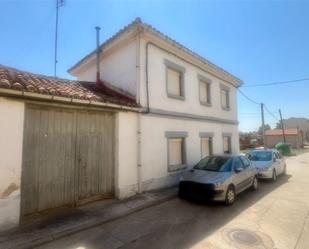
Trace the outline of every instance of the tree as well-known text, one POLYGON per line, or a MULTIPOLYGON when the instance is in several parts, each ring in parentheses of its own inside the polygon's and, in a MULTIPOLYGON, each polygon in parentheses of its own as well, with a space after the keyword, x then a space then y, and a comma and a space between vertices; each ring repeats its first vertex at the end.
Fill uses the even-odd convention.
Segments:
MULTIPOLYGON (((270 130, 271 128, 272 127, 268 124, 265 124, 264 127, 265 132, 266 130, 270 130)), ((261 125, 258 130, 258 133, 261 134, 263 133, 263 130, 262 125, 261 125)))
POLYGON ((279 123, 276 123, 276 129, 282 129, 282 125, 281 122, 277 122, 279 123))

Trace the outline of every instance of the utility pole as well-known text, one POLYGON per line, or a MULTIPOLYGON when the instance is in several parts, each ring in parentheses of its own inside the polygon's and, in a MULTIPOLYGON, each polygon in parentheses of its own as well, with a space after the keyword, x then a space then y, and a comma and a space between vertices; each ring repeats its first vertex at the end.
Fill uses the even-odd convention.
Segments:
POLYGON ((56 0, 56 17, 55 34, 55 44, 54 61, 54 77, 58 76, 57 75, 57 51, 58 35, 58 12, 60 7, 64 5, 64 0, 56 0))
POLYGON ((282 116, 281 110, 279 108, 280 119, 281 121, 282 131, 284 142, 285 144, 286 142, 286 138, 285 134, 283 121, 282 116))
POLYGON ((261 103, 261 111, 262 125, 262 130, 263 142, 264 148, 265 146, 265 130, 264 115, 264 105, 265 104, 261 103))

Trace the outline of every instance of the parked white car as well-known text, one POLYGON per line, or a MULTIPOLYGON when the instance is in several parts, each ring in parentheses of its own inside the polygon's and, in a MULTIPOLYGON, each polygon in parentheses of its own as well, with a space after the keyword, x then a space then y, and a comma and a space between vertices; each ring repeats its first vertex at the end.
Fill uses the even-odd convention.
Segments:
POLYGON ((286 172, 286 162, 284 158, 279 151, 278 151, 274 149, 256 149, 247 153, 246 155, 251 162, 256 167, 258 174, 257 173, 258 178, 268 179, 272 179, 272 181, 276 181, 278 175, 287 173, 286 172))

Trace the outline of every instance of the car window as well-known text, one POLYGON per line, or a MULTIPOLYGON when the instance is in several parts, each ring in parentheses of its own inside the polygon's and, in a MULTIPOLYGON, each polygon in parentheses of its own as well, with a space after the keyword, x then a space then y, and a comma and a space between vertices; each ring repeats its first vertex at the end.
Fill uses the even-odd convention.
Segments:
POLYGON ((272 152, 270 151, 250 151, 247 155, 248 159, 251 161, 271 161, 272 159, 272 152))
POLYGON ((203 158, 198 164, 194 166, 194 169, 202 170, 213 171, 222 172, 231 171, 231 168, 232 160, 230 157, 216 156, 206 156, 208 157, 203 158))
POLYGON ((240 158, 238 157, 237 156, 234 160, 234 169, 239 168, 244 168, 243 164, 240 158))
POLYGON ((247 158, 243 157, 240 157, 241 160, 244 166, 244 168, 246 168, 250 166, 250 162, 247 158))
POLYGON ((281 153, 280 152, 276 152, 276 154, 277 158, 281 159, 282 157, 281 153))

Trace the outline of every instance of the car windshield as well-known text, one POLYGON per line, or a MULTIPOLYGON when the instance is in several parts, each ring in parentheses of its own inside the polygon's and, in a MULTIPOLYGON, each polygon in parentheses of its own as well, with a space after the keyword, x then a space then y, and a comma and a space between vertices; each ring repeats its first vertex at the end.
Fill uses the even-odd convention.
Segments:
POLYGON ((209 156, 204 158, 193 168, 195 169, 212 171, 221 172, 231 171, 232 160, 230 157, 218 156, 209 156))
POLYGON ((272 152, 268 151, 252 151, 248 153, 247 156, 250 159, 248 160, 255 161, 271 161, 272 159, 272 152))

